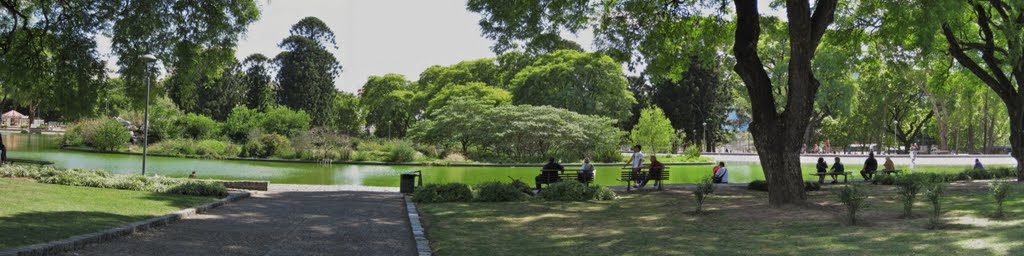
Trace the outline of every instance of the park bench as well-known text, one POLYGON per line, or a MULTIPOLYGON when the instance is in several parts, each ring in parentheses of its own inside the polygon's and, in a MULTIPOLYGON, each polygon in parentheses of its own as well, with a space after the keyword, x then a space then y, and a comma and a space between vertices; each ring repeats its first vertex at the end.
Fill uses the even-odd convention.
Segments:
POLYGON ((900 174, 903 171, 901 170, 878 170, 877 173, 887 175, 893 174, 896 175, 900 174))
MULTIPOLYGON (((553 175, 539 176, 538 183, 542 185, 548 185, 562 181, 576 180, 579 181, 577 173, 578 169, 563 170, 553 169, 541 169, 542 174, 548 172, 558 172, 557 176, 553 175)), ((593 183, 594 177, 590 176, 581 182, 589 186, 589 184, 593 183)))
POLYGON ((852 174, 852 172, 825 172, 823 173, 819 172, 815 172, 810 175, 815 176, 819 177, 819 180, 823 181, 825 176, 838 175, 844 176, 843 177, 843 183, 847 183, 848 181, 848 176, 852 174))
POLYGON ((6 164, 7 163, 17 163, 30 164, 47 165, 51 165, 55 163, 48 161, 21 159, 7 158, 6 164))
MULTIPOLYGON (((636 182, 633 178, 632 168, 623 168, 624 170, 620 173, 620 177, 616 180, 626 182, 626 191, 628 192, 632 189, 632 184, 636 182)), ((665 167, 662 171, 660 177, 655 177, 651 180, 655 182, 657 189, 662 190, 664 181, 669 180, 670 176, 669 168, 665 167)), ((643 169, 648 169, 648 166, 644 165, 641 169, 639 176, 644 177, 650 172, 643 169)))

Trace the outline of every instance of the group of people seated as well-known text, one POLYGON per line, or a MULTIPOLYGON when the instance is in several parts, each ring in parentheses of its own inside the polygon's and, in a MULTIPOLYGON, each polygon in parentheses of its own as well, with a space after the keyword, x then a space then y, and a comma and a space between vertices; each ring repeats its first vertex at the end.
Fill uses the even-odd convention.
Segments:
MULTIPOLYGON (((550 157, 547 164, 544 165, 541 171, 541 174, 535 178, 536 185, 536 189, 540 190, 543 183, 552 183, 561 181, 559 173, 565 170, 564 166, 556 162, 555 158, 550 157)), ((577 173, 577 180, 582 183, 586 183, 593 180, 595 173, 595 169, 589 158, 585 158, 583 163, 577 173)))
MULTIPOLYGON (((845 172, 845 167, 841 161, 840 157, 835 157, 835 162, 830 170, 824 159, 819 157, 816 167, 818 174, 826 173, 830 173, 833 180, 832 183, 838 183, 837 176, 845 172)), ((871 152, 866 160, 860 173, 865 180, 871 180, 877 171, 878 163, 874 156, 873 152, 871 152)), ((893 162, 890 157, 887 157, 883 165, 885 171, 895 171, 895 167, 893 162)), ((819 183, 824 183, 825 175, 819 175, 819 183)))
MULTIPOLYGON (((644 161, 645 157, 641 150, 641 145, 636 145, 631 148, 633 153, 626 165, 630 166, 631 171, 630 178, 633 182, 632 186, 635 188, 642 188, 652 181, 655 181, 654 185, 661 181, 665 169, 665 165, 659 161, 655 155, 650 156, 650 163, 645 166, 644 161), (643 171, 646 167, 647 171, 643 171)), ((542 184, 558 182, 562 180, 560 173, 565 171, 565 167, 556 162, 555 158, 551 157, 543 167, 540 175, 536 176, 535 181, 537 191, 541 189, 542 184)), ((586 183, 593 180, 596 171, 589 158, 585 158, 583 163, 577 171, 577 180, 583 183, 586 183)), ((714 167, 712 179, 714 183, 729 183, 728 172, 724 162, 720 162, 714 167)))

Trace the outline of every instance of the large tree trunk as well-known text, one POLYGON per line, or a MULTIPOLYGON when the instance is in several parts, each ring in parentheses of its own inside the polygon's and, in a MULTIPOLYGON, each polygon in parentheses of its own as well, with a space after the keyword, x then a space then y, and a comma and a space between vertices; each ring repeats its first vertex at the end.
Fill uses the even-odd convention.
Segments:
MULTIPOLYGON (((1011 155, 1016 159, 1017 163, 1016 169, 1017 171, 1017 181, 1024 182, 1024 108, 1023 110, 1024 104, 1012 104, 1007 102, 1006 103, 1010 117, 1010 133, 1011 155)), ((1024 97, 1024 96, 1017 96, 1020 97, 1024 97)))
POLYGON ((734 70, 742 78, 750 98, 752 113, 752 122, 750 127, 769 188, 769 204, 774 207, 785 205, 803 203, 805 196, 799 160, 800 143, 805 139, 804 133, 813 111, 814 98, 818 89, 818 82, 812 74, 811 61, 826 29, 833 19, 837 0, 818 0, 812 13, 809 2, 805 0, 787 0, 787 17, 789 21, 790 54, 788 76, 788 93, 785 108, 779 114, 772 88, 771 81, 757 52, 760 30, 760 18, 755 0, 735 0, 737 17, 736 21, 735 42, 733 52, 737 62, 734 70))

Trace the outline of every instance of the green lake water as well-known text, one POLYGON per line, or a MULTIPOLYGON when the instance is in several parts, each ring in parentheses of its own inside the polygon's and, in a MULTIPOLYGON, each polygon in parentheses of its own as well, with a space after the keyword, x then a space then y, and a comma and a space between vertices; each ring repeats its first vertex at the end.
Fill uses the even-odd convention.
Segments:
MULTIPOLYGON (((288 184, 354 185, 398 187, 400 173, 422 169, 425 183, 436 183, 459 182, 474 184, 489 181, 509 181, 509 176, 532 184, 540 169, 536 167, 467 167, 411 166, 345 165, 325 165, 306 163, 282 163, 254 161, 195 159, 149 156, 147 174, 156 174, 183 178, 195 170, 201 178, 233 180, 268 180, 273 183, 288 184)), ((118 173, 137 173, 141 171, 142 157, 136 155, 93 153, 63 150, 59 149, 60 136, 3 133, 3 139, 10 151, 8 157, 13 158, 52 161, 59 168, 100 169, 118 173)), ((683 183, 695 183, 703 177, 711 174, 712 165, 669 166, 671 180, 666 184, 683 183)), ((727 163, 731 182, 747 182, 764 178, 762 170, 758 163, 744 162, 727 163)), ((621 170, 618 166, 598 166, 595 181, 601 185, 625 185, 617 180, 621 170)), ((934 172, 952 172, 962 170, 962 167, 918 167, 919 170, 934 172)), ((803 169, 805 173, 813 172, 813 165, 805 165, 803 169)), ((859 165, 848 165, 847 170, 860 170, 859 165)), ((807 180, 814 178, 808 175, 807 180)))

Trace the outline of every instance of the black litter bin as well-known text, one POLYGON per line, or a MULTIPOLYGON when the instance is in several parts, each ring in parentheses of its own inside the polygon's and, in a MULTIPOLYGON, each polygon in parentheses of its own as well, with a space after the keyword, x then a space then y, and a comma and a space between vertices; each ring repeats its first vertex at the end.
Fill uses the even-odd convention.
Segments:
POLYGON ((400 193, 409 194, 413 193, 415 188, 422 184, 421 171, 414 171, 412 172, 402 173, 400 176, 400 193), (417 182, 417 178, 421 179, 417 182))

